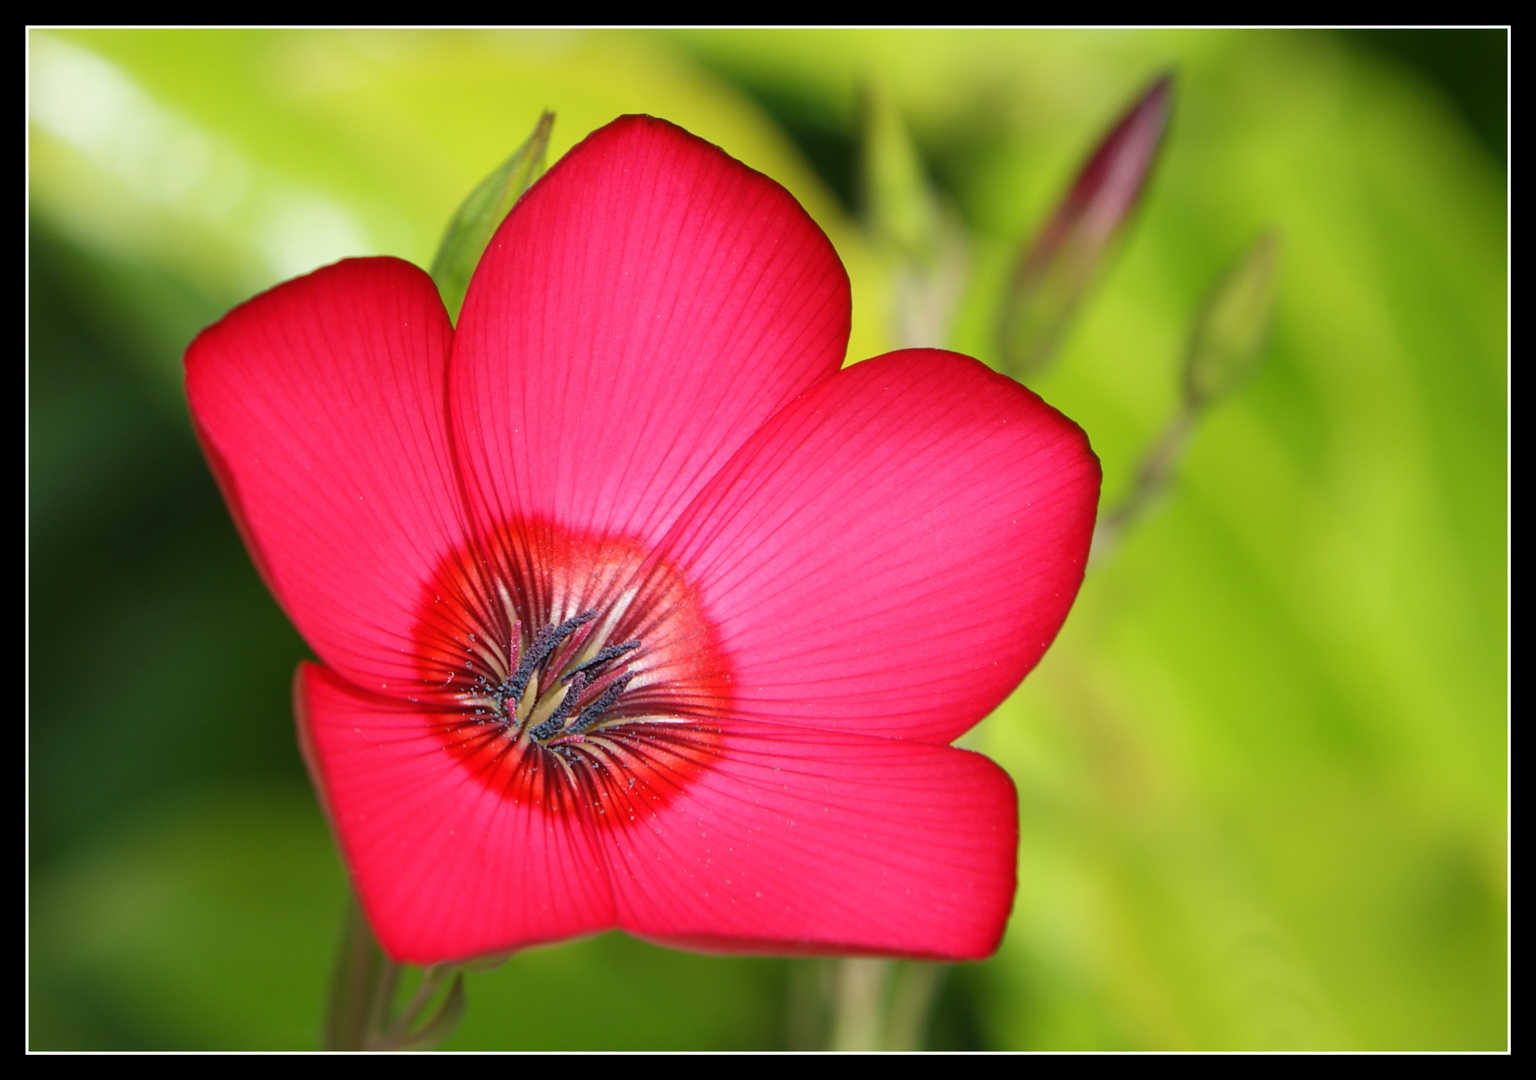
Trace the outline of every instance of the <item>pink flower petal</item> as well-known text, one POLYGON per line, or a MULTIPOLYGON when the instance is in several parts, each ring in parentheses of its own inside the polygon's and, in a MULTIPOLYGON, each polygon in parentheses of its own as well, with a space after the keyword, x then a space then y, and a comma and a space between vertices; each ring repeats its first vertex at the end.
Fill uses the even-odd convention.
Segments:
POLYGON ((416 686, 420 668, 411 655, 424 592, 443 558, 464 536, 462 501, 450 462, 443 401, 446 363, 452 331, 435 288, 425 273, 399 259, 375 258, 344 261, 273 289, 240 306, 193 341, 186 358, 188 396, 197 431, 251 552, 277 598, 319 656, 358 685, 383 692, 407 692, 416 686))
POLYGON ((1026 389, 966 357, 934 350, 910 350, 858 364, 821 383, 772 419, 712 481, 674 527, 663 552, 686 572, 732 666, 735 715, 947 743, 996 707, 1034 665, 1058 632, 1080 585, 1095 517, 1101 472, 1081 430, 1026 389))
POLYGON ((596 132, 562 159, 517 205, 489 247, 470 286, 455 341, 450 397, 456 443, 473 507, 487 531, 512 520, 547 521, 577 532, 621 534, 653 544, 711 476, 767 418, 805 389, 839 369, 845 352, 851 315, 848 280, 827 238, 782 187, 672 124, 646 117, 625 117, 596 132))
POLYGON ((463 753, 445 745, 439 726, 455 714, 434 715, 400 701, 365 694, 322 667, 302 665, 297 690, 301 741, 309 748, 316 787, 325 794, 333 827, 364 908, 383 947, 397 961, 427 964, 476 956, 613 927, 616 920, 598 837, 580 806, 542 810, 531 770, 517 768, 491 744, 484 753, 463 753), (485 782, 485 772, 504 780, 500 787, 485 782))
POLYGON ((1017 836, 1016 792, 1006 773, 984 757, 948 747, 783 726, 727 721, 717 759, 664 808, 651 814, 638 799, 632 811, 639 821, 608 828, 606 840, 621 926, 634 934, 682 947, 729 951, 874 953, 966 960, 991 955, 1001 938, 1014 895, 1017 836))

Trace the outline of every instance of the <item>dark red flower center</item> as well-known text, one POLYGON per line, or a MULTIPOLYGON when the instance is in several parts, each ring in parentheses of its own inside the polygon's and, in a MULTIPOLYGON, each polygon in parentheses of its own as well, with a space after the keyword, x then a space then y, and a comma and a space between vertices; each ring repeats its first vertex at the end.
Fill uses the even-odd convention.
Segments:
POLYGON ((471 775, 514 801, 528 801, 559 812, 585 806, 613 820, 633 819, 637 808, 671 799, 719 753, 718 721, 727 708, 730 678, 718 640, 680 572, 630 539, 580 536, 551 525, 512 525, 447 558, 424 605, 415 639, 422 672, 419 695, 448 751, 460 758, 471 775))

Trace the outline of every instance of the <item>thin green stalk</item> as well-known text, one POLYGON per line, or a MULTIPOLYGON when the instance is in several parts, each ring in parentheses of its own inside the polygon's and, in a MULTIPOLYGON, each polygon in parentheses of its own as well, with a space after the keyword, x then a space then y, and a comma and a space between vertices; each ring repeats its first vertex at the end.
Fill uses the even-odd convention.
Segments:
POLYGON ((349 896, 332 984, 324 1036, 324 1048, 330 1050, 360 1050, 368 1048, 369 1034, 374 1027, 384 984, 392 991, 397 974, 396 966, 383 954, 355 898, 349 896))
POLYGON ((463 972, 454 965, 436 965, 425 970, 420 986, 401 1010, 393 1008, 404 968, 384 954, 355 898, 350 899, 343 927, 324 1032, 324 1049, 345 1051, 431 1049, 450 1036, 464 1010, 463 972))
POLYGON ((894 963, 888 959, 848 958, 838 961, 834 987, 834 1012, 829 1048, 835 1051, 876 1051, 884 1048, 886 1019, 887 991, 894 963))
POLYGON ((903 962, 898 965, 892 989, 885 1035, 885 1049, 896 1051, 917 1051, 926 1047, 932 1011, 951 965, 925 962, 903 962))
POLYGON ((1141 519, 1171 482, 1193 431, 1200 411, 1198 406, 1186 404, 1178 410, 1144 457, 1133 486, 1115 508, 1101 518, 1094 532, 1089 557, 1089 565, 1100 562, 1115 548, 1128 529, 1141 519))

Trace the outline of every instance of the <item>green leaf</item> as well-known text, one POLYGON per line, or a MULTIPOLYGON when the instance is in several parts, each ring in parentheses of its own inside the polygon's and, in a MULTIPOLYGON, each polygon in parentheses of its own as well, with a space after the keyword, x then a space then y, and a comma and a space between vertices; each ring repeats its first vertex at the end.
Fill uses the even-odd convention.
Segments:
POLYGON ((543 173, 554 113, 545 110, 528 138, 475 188, 460 206, 445 231, 430 270, 451 318, 456 322, 475 268, 495 232, 520 197, 543 173))

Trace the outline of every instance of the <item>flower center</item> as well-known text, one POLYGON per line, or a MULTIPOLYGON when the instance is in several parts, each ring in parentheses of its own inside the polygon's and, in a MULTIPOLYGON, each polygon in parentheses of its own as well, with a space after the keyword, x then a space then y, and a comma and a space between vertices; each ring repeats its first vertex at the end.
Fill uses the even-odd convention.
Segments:
MULTIPOLYGON (((621 697, 635 675, 627 662, 644 644, 638 638, 611 645, 596 624, 600 612, 590 609, 560 623, 542 627, 530 638, 517 642, 516 668, 497 684, 490 675, 480 675, 480 693, 469 700, 483 721, 570 758, 570 747, 585 741, 586 735, 626 719, 619 707, 621 697)), ((493 671, 503 655, 500 650, 484 650, 479 655, 486 671, 493 671)))
POLYGON ((421 673, 419 698, 448 750, 462 760, 474 777, 508 798, 563 810, 583 804, 615 821, 615 800, 627 806, 632 820, 637 803, 670 799, 719 752, 718 720, 727 711, 730 677, 716 636, 679 571, 623 537, 581 536, 553 526, 509 525, 488 541, 453 553, 445 562, 423 607, 415 642, 421 673))

